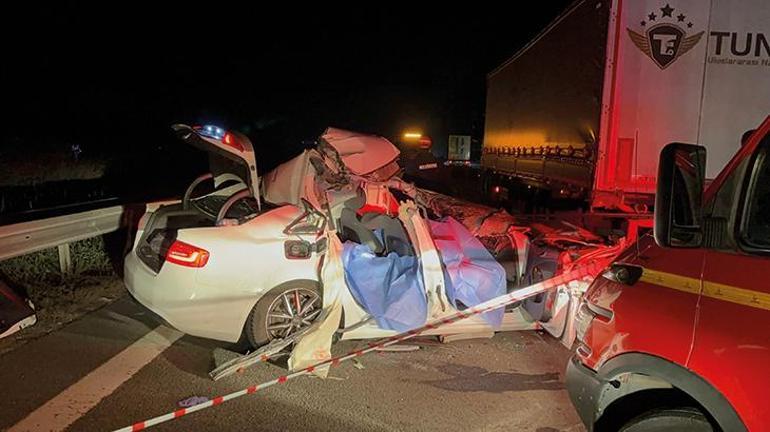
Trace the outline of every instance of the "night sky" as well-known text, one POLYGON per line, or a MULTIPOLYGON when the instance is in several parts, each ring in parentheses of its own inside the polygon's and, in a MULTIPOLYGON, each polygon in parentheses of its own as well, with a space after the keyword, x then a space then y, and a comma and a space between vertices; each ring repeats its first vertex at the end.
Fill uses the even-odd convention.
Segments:
POLYGON ((385 4, 373 9, 310 7, 294 1, 279 9, 260 5, 223 7, 217 1, 194 7, 189 4, 160 10, 158 6, 76 6, 61 4, 53 7, 12 11, 4 14, 2 76, 4 111, 1 151, 24 149, 31 152, 79 143, 90 154, 134 154, 155 150, 169 139, 168 126, 176 121, 193 124, 214 123, 248 133, 265 165, 269 166, 297 152, 303 139, 315 139, 328 124, 393 137, 410 126, 427 132, 440 146, 448 132, 482 134, 486 74, 517 50, 565 8, 567 1, 529 2, 525 11, 498 5, 468 9, 434 4, 430 7, 385 4))

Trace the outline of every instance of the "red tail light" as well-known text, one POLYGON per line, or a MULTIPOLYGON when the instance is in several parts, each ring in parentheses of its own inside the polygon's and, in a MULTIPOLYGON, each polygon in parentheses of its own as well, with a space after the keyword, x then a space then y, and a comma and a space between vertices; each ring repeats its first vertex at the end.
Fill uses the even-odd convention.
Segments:
POLYGON ((210 256, 208 251, 200 248, 177 240, 170 247, 166 255, 166 261, 188 267, 200 268, 206 265, 210 256))
POLYGON ((239 151, 243 152, 245 149, 242 143, 238 139, 238 138, 229 132, 227 132, 222 139, 222 142, 227 145, 238 150, 239 151))

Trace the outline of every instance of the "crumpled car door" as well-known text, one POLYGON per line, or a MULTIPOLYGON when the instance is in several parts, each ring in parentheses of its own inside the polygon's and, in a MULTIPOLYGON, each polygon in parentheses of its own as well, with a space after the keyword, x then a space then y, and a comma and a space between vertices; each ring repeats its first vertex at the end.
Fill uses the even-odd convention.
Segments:
MULTIPOLYGON (((343 290, 348 290, 345 280, 345 275, 342 260, 342 244, 334 231, 327 231, 328 246, 321 271, 321 278, 323 285, 323 311, 297 343, 292 351, 288 364, 290 370, 295 371, 311 366, 331 358, 331 347, 334 333, 338 330, 342 315, 342 298, 343 290)), ((326 377, 329 369, 323 369, 313 372, 319 376, 326 377)))

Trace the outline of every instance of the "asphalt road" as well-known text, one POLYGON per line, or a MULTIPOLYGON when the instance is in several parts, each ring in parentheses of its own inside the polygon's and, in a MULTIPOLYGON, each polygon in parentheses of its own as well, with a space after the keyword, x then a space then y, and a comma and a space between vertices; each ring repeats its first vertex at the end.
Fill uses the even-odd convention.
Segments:
MULTIPOLYGON (((332 370, 328 380, 304 377, 151 428, 160 431, 219 431, 350 430, 381 431, 404 430, 445 431, 522 431, 547 432, 583 430, 563 385, 563 372, 570 353, 550 337, 533 332, 498 333, 494 338, 439 344, 433 340, 420 340, 420 351, 370 354, 360 358, 359 366, 347 362, 332 370)), ((0 381, 3 391, 0 407, 0 430, 57 430, 88 431, 111 430, 177 409, 177 402, 190 396, 214 397, 269 380, 286 373, 280 365, 262 364, 215 383, 206 375, 216 363, 235 355, 228 345, 181 335, 165 327, 126 296, 115 302, 54 332, 28 343, 0 357, 0 381)), ((364 345, 352 340, 334 345, 336 354, 364 345)))

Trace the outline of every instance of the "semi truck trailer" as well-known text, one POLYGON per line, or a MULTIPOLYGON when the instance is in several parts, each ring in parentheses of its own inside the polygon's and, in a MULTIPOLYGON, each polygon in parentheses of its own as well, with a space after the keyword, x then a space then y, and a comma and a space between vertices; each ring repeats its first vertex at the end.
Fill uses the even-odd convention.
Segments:
POLYGON ((522 49, 488 75, 485 129, 481 162, 484 189, 489 195, 538 191, 540 195, 573 202, 597 212, 648 213, 654 204, 658 154, 670 142, 699 142, 709 150, 707 177, 712 179, 741 145, 741 139, 770 112, 770 2, 758 0, 578 0, 522 49))

